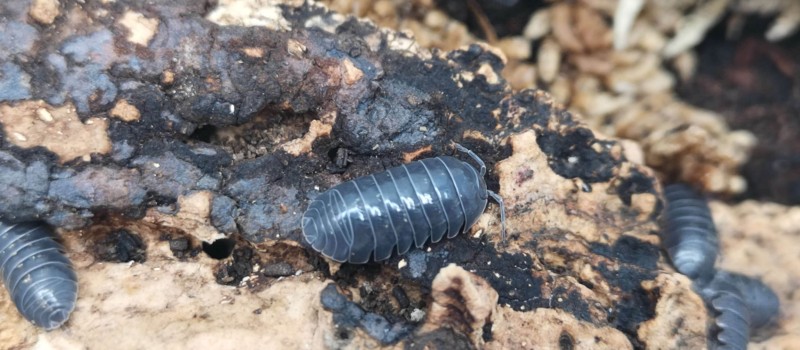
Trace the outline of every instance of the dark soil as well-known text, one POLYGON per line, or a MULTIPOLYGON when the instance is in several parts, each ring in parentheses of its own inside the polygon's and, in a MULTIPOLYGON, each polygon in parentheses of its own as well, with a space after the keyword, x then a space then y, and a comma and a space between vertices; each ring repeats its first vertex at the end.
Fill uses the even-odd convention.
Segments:
POLYGON ((769 22, 750 17, 739 39, 726 40, 724 28, 718 27, 709 34, 698 49, 699 63, 696 76, 677 90, 682 98, 695 105, 721 113, 726 119, 732 129, 747 129, 757 136, 758 142, 748 163, 741 170, 748 183, 748 190, 739 199, 752 199, 767 200, 787 204, 800 204, 800 35, 796 34, 778 43, 767 42, 763 37, 769 22))

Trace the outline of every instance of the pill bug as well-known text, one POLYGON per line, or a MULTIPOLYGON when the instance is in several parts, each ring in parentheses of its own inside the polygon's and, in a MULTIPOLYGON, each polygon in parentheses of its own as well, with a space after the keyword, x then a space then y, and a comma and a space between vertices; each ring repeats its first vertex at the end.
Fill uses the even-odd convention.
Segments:
POLYGON ((777 296, 773 290, 758 279, 737 273, 724 271, 719 271, 716 278, 728 280, 739 289, 746 304, 750 312, 750 318, 751 330, 755 334, 775 324, 779 316, 780 302, 777 296))
POLYGON ((0 272, 3 282, 19 312, 32 323, 47 330, 59 327, 68 319, 75 305, 77 294, 77 279, 70 262, 64 254, 62 246, 55 240, 49 227, 41 223, 32 222, 28 223, 10 224, 0 222, 0 272))
POLYGON ((676 269, 693 280, 708 280, 714 276, 714 267, 719 251, 719 242, 715 225, 712 219, 710 210, 705 199, 690 187, 684 184, 675 184, 665 187, 666 209, 664 220, 664 227, 660 233, 662 243, 676 269))
POLYGON ((774 291, 758 279, 733 272, 723 271, 718 271, 707 285, 702 285, 697 288, 699 293, 714 310, 721 315, 717 319, 717 325, 720 330, 720 334, 744 334, 745 332, 735 327, 745 327, 739 322, 734 322, 736 315, 745 315, 739 310, 744 308, 747 316, 747 334, 757 335, 776 323, 780 309, 780 301, 774 291), (719 322, 722 316, 723 321, 719 322))
POLYGON ((716 290, 709 303, 716 316, 714 323, 716 327, 715 332, 715 339, 712 339, 713 348, 722 350, 723 349, 746 349, 750 338, 750 311, 739 290, 731 286, 716 290))
POLYGON ((439 242, 445 234, 451 238, 469 229, 484 211, 490 196, 498 202, 501 212, 502 236, 505 241, 505 211, 502 198, 494 192, 487 190, 484 180, 486 166, 476 154, 460 145, 455 145, 458 150, 467 154, 480 166, 479 172, 472 166, 453 157, 445 156, 423 159, 339 184, 324 192, 311 202, 302 219, 302 229, 305 240, 316 250, 332 260, 360 264, 369 261, 371 254, 375 262, 388 259, 394 250, 399 255, 405 254, 413 245, 421 249, 429 238, 432 243, 439 242))

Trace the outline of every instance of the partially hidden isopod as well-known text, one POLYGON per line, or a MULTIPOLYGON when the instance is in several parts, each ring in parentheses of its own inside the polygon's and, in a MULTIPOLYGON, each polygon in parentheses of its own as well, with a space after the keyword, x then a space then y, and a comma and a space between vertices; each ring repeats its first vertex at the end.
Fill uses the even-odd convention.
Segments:
POLYGON ((77 295, 77 278, 70 261, 64 254, 62 246, 55 241, 49 226, 37 222, 10 224, 0 222, 0 274, 2 274, 3 282, 19 312, 32 323, 47 330, 55 329, 63 324, 69 317, 75 306, 77 295))
POLYGON ((676 270, 694 280, 708 280, 714 276, 714 267, 719 251, 719 242, 716 229, 707 203, 704 197, 685 184, 672 184, 663 189, 666 200, 666 209, 664 221, 665 226, 660 233, 661 240, 676 270))
POLYGON ((453 157, 445 156, 424 159, 339 184, 322 193, 310 203, 302 218, 302 229, 305 240, 317 251, 336 262, 367 263, 372 255, 375 262, 388 259, 395 250, 399 256, 404 254, 414 245, 420 249, 429 240, 433 243, 439 242, 446 234, 449 239, 469 229, 484 211, 490 196, 498 202, 501 212, 502 236, 505 241, 505 210, 501 196, 487 189, 484 180, 486 166, 478 156, 460 145, 455 145, 458 150, 466 153, 480 165, 479 172, 472 166, 453 157))
POLYGON ((780 302, 773 290, 758 279, 737 273, 719 270, 708 284, 698 287, 698 292, 707 302, 717 314, 716 323, 718 329, 717 340, 722 344, 728 344, 729 348, 745 348, 751 334, 758 335, 776 324, 779 314, 780 302), (742 340, 742 336, 748 336, 742 340))
POLYGON ((750 337, 750 311, 740 292, 735 288, 728 287, 716 290, 709 302, 710 305, 716 315, 714 322, 716 327, 714 331, 715 335, 711 342, 714 346, 712 348, 730 350, 737 349, 746 350, 750 337))

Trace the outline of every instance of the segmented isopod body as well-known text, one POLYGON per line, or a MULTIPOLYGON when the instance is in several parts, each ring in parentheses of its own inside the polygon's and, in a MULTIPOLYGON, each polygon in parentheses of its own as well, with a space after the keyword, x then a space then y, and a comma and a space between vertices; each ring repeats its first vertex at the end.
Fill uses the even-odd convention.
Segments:
POLYGON ((77 279, 70 262, 64 254, 62 246, 55 240, 49 227, 41 223, 8 224, 0 222, 0 273, 12 299, 19 312, 32 323, 47 330, 57 328, 67 320, 74 308, 77 296, 77 279))
POLYGON ((758 334, 776 323, 779 314, 780 302, 774 291, 758 279, 737 273, 719 270, 708 284, 699 288, 699 292, 719 315, 716 321, 719 331, 717 338, 721 344, 745 344, 740 348, 745 348, 749 338, 745 339, 743 343, 737 339, 742 335, 758 334), (737 320, 744 317, 745 323, 737 320), (744 308, 744 313, 739 309, 744 308))
POLYGON ((483 177, 486 171, 484 163, 472 152, 458 145, 457 149, 470 155, 480 166, 480 172, 470 165, 455 158, 447 156, 423 159, 336 185, 320 195, 310 203, 303 217, 302 228, 305 239, 315 249, 327 257, 339 262, 367 263, 371 255, 376 262, 389 258, 395 250, 399 256, 405 253, 414 245, 420 249, 429 239, 435 244, 446 235, 449 239, 470 228, 486 208, 488 197, 492 197, 500 204, 503 240, 505 237, 505 213, 502 199, 495 193, 487 190, 483 177))
POLYGON ((683 184, 668 185, 664 190, 666 201, 665 226, 660 235, 662 242, 673 264, 678 271, 694 280, 708 280, 714 276, 714 265, 719 252, 719 242, 715 225, 712 219, 710 210, 705 199, 698 193, 688 186, 683 184))
POLYGON ((715 322, 716 328, 716 339, 712 340, 713 348, 723 350, 746 349, 750 338, 750 311, 739 290, 731 286, 716 291, 709 303, 716 314, 715 322))
POLYGON ((730 282, 740 290, 744 301, 750 311, 750 320, 751 330, 754 334, 765 328, 772 326, 778 318, 780 306, 780 302, 774 291, 760 280, 748 276, 733 272, 719 271, 715 279, 724 279, 730 282))

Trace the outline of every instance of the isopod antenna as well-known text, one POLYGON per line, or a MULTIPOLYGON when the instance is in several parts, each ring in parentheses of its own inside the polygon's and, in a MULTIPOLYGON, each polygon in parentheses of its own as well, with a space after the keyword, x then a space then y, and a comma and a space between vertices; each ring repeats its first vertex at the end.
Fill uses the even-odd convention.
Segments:
MULTIPOLYGON (((498 204, 500 208, 501 220, 501 236, 503 244, 507 243, 506 242, 506 216, 504 202, 501 196, 493 191, 487 190, 487 194, 493 198, 498 204)), ((479 164, 480 168, 479 172, 481 177, 484 177, 486 172, 486 165, 479 156, 472 151, 461 145, 457 143, 454 143, 455 148, 459 151, 465 153, 470 157, 477 163, 479 164)))

